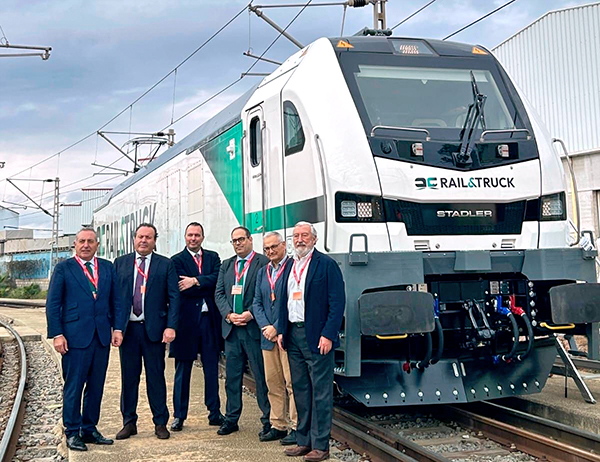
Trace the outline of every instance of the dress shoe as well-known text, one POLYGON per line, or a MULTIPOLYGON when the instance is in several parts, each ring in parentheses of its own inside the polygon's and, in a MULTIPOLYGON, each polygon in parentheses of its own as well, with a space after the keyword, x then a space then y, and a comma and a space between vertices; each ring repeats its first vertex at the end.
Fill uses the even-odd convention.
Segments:
POLYGON ((263 425, 263 429, 258 433, 259 438, 261 438, 268 433, 271 429, 272 428, 270 423, 268 423, 263 425))
POLYGON ((209 425, 212 426, 222 426, 225 421, 225 417, 221 414, 219 412, 218 416, 217 416, 213 418, 209 418, 209 425))
POLYGON ((315 449, 310 452, 303 457, 304 461, 311 462, 319 462, 324 460, 329 459, 330 455, 328 449, 327 451, 317 450, 319 449, 315 449))
POLYGON ((231 423, 227 421, 225 421, 217 431, 218 436, 219 435, 228 435, 234 432, 239 431, 239 427, 237 423, 231 423))
POLYGON ((174 431, 181 431, 183 427, 183 424, 185 419, 175 418, 172 424, 171 425, 171 430, 174 431))
POLYGON ((136 425, 132 423, 128 423, 117 433, 116 438, 117 440, 121 440, 129 438, 129 437, 137 434, 137 429, 136 425))
POLYGON ((88 449, 86 445, 78 434, 74 434, 67 438, 67 447, 72 450, 79 451, 87 451, 88 449))
POLYGON ((167 439, 170 437, 170 433, 167 429, 165 425, 155 425, 155 435, 156 435, 158 439, 167 439))
POLYGON ((294 457, 299 456, 303 456, 311 452, 311 448, 307 446, 301 446, 299 445, 294 447, 285 449, 284 453, 288 456, 294 457))
POLYGON ((262 442, 272 441, 279 440, 287 436, 287 431, 285 430, 278 430, 274 428, 271 428, 271 430, 265 434, 259 437, 259 440, 262 442))
POLYGON ((95 430, 89 434, 83 434, 82 439, 83 443, 88 443, 102 445, 112 445, 114 441, 111 439, 105 438, 99 431, 95 430))
POLYGON ((292 445, 296 445, 297 443, 296 430, 292 429, 288 435, 282 439, 280 440, 280 444, 285 446, 292 445))

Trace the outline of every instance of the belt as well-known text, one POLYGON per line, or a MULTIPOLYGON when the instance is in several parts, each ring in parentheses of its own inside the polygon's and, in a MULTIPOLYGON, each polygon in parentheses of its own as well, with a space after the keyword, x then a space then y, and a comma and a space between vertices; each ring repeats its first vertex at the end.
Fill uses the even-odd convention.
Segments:
POLYGON ((303 322, 289 322, 294 326, 299 328, 303 328, 305 327, 305 323, 303 322))
POLYGON ((135 321, 131 320, 130 319, 129 323, 134 323, 143 324, 144 322, 144 320, 135 321))

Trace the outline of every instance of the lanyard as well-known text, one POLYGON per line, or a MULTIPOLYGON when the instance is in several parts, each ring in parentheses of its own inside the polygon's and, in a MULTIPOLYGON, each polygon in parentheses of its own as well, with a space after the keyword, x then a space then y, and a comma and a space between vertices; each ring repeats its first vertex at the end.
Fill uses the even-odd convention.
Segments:
POLYGON ((92 268, 93 275, 90 274, 84 263, 80 258, 76 256, 77 261, 82 268, 85 276, 92 284, 97 291, 98 287, 99 273, 97 263, 97 259, 98 258, 94 257, 93 268, 96 268, 95 272, 92 268))
POLYGON ((275 275, 274 278, 271 276, 271 272, 269 270, 269 266, 273 267, 272 266, 272 264, 267 265, 266 269, 267 277, 271 290, 271 292, 274 292, 275 284, 285 268, 287 261, 283 261, 285 262, 282 262, 279 269, 275 275))
POLYGON ((239 284, 242 278, 243 278, 249 267, 251 262, 255 255, 255 251, 252 251, 251 258, 247 259, 241 272, 241 274, 239 271, 238 266, 238 262, 237 260, 234 266, 235 274, 235 284, 239 284))
POLYGON ((144 281, 144 285, 146 284, 148 277, 144 271, 142 271, 137 262, 137 258, 134 258, 134 262, 137 272, 143 277, 144 281))
POLYGON ((296 268, 297 264, 299 261, 294 260, 293 271, 293 275, 294 279, 296 282, 298 287, 300 287, 300 284, 303 273, 310 262, 311 259, 313 254, 311 253, 304 264, 300 270, 300 274, 298 275, 297 276, 296 268))

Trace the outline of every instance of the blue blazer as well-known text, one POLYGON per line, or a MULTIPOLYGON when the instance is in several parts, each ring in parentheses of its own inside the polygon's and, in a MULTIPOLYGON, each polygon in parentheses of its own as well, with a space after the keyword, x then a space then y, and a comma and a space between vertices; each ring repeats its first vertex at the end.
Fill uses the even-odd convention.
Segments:
MULTIPOLYGON (((180 302, 178 284, 178 278, 174 264, 169 258, 153 253, 151 258, 144 304, 144 324, 149 338, 153 343, 162 341, 163 332, 165 328, 171 328, 177 330, 178 326, 179 308, 180 302)), ((115 260, 115 268, 119 282, 119 289, 124 306, 127 313, 126 320, 128 324, 133 302, 134 272, 134 264, 135 252, 121 256, 115 260)))
POLYGON ((188 250, 184 249, 183 251, 173 256, 172 260, 175 266, 177 275, 197 278, 200 285, 192 287, 180 293, 180 311, 179 316, 180 320, 176 338, 170 345, 169 356, 184 361, 193 361, 197 358, 200 334, 200 320, 203 301, 207 304, 210 322, 216 341, 220 344, 222 343, 221 326, 221 317, 214 299, 214 294, 221 263, 218 253, 202 248, 202 274, 200 274, 196 262, 188 250))
POLYGON ((87 279, 82 268, 75 258, 70 258, 57 265, 51 277, 46 304, 46 310, 48 338, 53 338, 61 334, 65 336, 69 347, 78 348, 87 348, 91 343, 96 331, 102 345, 106 346, 110 343, 111 335, 111 328, 124 331, 128 314, 121 302, 118 289, 116 273, 112 263, 107 260, 98 258, 98 284, 97 297, 94 298, 87 279))
MULTIPOLYGON (((292 265, 289 257, 285 263, 285 269, 275 284, 275 303, 271 299, 271 290, 267 275, 268 265, 260 269, 257 276, 254 298, 251 311, 261 331, 265 327, 270 325, 277 326, 278 321, 280 314, 280 305, 284 299, 284 293, 283 286, 288 284, 285 276, 287 267, 292 265)), ((266 350, 272 350, 276 344, 268 340, 261 334, 261 349, 266 350)))
MULTIPOLYGON (((345 287, 341 271, 337 263, 331 258, 315 249, 307 272, 304 297, 305 301, 305 326, 307 342, 312 352, 319 353, 318 346, 320 337, 324 336, 333 342, 333 348, 337 348, 339 344, 339 332, 342 323, 345 306, 345 287)), ((276 327, 278 332, 283 335, 284 344, 285 346, 288 327, 288 312, 287 307, 288 293, 287 284, 283 286, 285 303, 281 303, 279 321, 276 327)), ((286 281, 288 280, 293 264, 289 264, 282 278, 286 281)))

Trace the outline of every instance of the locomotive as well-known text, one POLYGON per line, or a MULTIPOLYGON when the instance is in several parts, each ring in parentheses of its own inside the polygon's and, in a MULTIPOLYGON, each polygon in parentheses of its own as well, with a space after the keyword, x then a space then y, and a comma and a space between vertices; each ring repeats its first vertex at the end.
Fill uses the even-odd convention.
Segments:
POLYGON ((595 273, 595 251, 572 246, 566 200, 567 183, 560 158, 542 124, 501 65, 485 47, 427 39, 357 36, 319 39, 297 52, 258 84, 111 192, 93 215, 100 240, 99 255, 112 259, 133 250, 133 230, 144 221, 157 226, 159 252, 171 256, 183 247, 183 230, 188 222, 199 221, 206 227, 206 246, 228 257, 230 229, 242 225, 250 229, 258 251, 265 231, 280 231, 290 248, 293 225, 300 220, 313 222, 318 234, 317 247, 337 261, 345 278, 347 302, 341 333, 341 346, 335 351, 335 381, 341 389, 369 407, 466 402, 533 393, 542 390, 556 356, 555 333, 585 334, 600 317, 600 295, 595 273))

